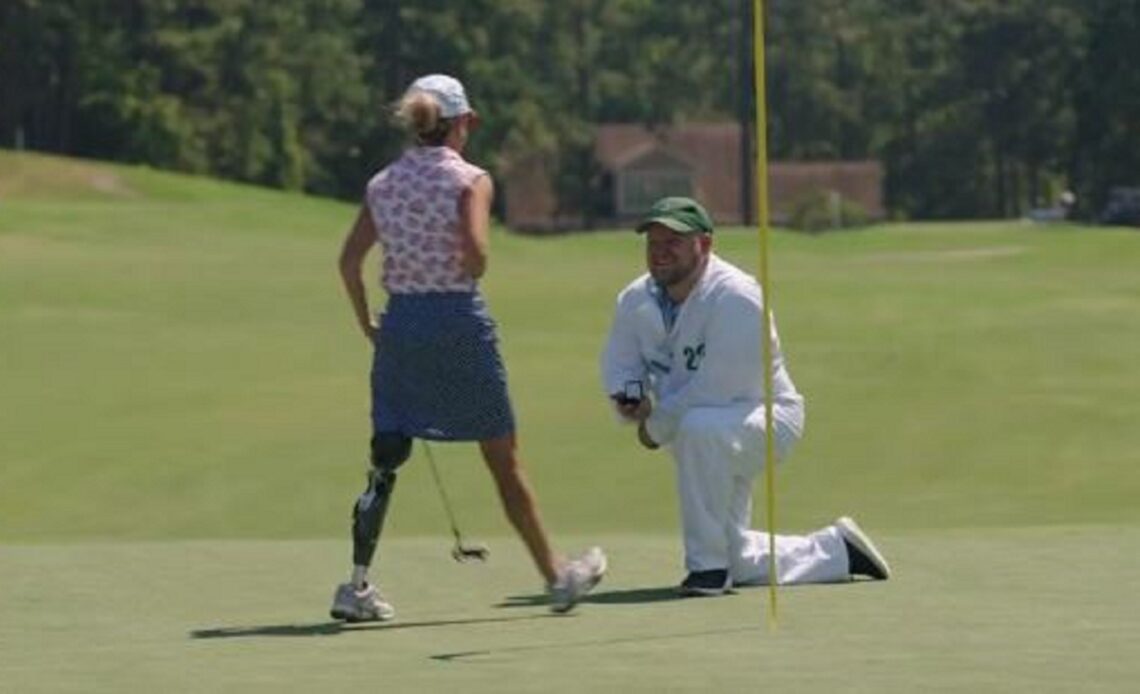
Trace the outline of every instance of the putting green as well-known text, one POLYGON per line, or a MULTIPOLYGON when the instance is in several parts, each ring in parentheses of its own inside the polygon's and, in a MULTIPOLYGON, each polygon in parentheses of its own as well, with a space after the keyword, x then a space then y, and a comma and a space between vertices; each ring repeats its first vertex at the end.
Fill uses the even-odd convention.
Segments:
POLYGON ((395 623, 341 626, 325 616, 334 583, 344 577, 346 543, 325 541, 123 543, 79 545, 0 546, 0 653, 0 680, 13 692, 232 691, 348 691, 352 688, 400 691, 533 692, 787 691, 1130 692, 1140 674, 1133 647, 1140 617, 1133 593, 1140 580, 1140 558, 1123 548, 1140 546, 1140 529, 1106 527, 1062 527, 998 531, 875 535, 898 572, 892 581, 781 589, 778 628, 767 626, 767 589, 755 588, 716 599, 674 599, 676 547, 674 539, 642 534, 570 539, 569 547, 600 540, 610 552, 611 573, 586 603, 568 617, 547 614, 533 571, 513 538, 492 538, 492 559, 487 565, 458 565, 449 560, 447 538, 402 539, 385 544, 381 578, 400 615, 395 623))

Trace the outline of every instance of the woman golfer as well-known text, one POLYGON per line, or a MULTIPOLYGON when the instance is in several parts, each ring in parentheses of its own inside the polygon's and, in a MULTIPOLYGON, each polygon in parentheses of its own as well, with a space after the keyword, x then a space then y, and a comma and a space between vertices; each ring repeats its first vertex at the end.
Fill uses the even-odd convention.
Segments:
POLYGON ((547 586, 554 611, 567 611, 601 579, 606 567, 605 555, 596 547, 571 562, 556 558, 542 524, 535 499, 517 454, 515 424, 495 329, 477 285, 487 266, 492 183, 488 173, 465 160, 461 153, 480 120, 469 104, 462 84, 450 76, 435 74, 418 78, 402 97, 396 113, 415 143, 368 182, 363 205, 343 244, 338 266, 358 324, 375 348, 371 376, 372 410, 371 466, 367 486, 353 508, 353 569, 350 581, 337 587, 331 611, 333 618, 355 621, 392 619, 395 610, 367 578, 399 467, 409 458, 413 438, 444 441, 478 441, 483 458, 494 479, 507 516, 523 540, 547 586), (389 299, 383 312, 373 324, 362 277, 363 259, 377 242, 383 251, 381 283, 389 299))

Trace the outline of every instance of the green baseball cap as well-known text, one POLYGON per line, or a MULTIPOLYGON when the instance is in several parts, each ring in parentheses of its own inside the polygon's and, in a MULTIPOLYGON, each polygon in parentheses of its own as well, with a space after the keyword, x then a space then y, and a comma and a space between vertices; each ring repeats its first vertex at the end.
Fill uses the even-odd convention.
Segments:
POLYGON ((650 210, 638 224, 635 230, 639 233, 644 232, 651 224, 661 224, 678 233, 684 234, 703 233, 713 233, 713 222, 707 211, 697 202, 690 197, 665 197, 654 203, 650 210))

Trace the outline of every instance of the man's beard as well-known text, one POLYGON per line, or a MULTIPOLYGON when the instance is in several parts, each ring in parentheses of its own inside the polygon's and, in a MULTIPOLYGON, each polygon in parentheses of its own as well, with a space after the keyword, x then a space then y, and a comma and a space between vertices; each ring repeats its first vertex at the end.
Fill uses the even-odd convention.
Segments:
POLYGON ((700 261, 700 257, 694 257, 692 262, 685 266, 675 265, 669 268, 664 268, 658 269, 650 268, 649 272, 652 278, 660 285, 667 288, 673 286, 682 282, 689 278, 699 265, 700 261))

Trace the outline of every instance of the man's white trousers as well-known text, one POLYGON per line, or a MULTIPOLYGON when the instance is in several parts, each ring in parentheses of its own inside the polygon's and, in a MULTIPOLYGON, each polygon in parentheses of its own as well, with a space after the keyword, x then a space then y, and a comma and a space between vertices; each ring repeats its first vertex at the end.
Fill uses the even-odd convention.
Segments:
MULTIPOLYGON (((683 417, 671 447, 675 463, 684 539, 685 565, 688 572, 727 568, 734 584, 741 585, 768 583, 769 534, 750 529, 753 479, 762 471, 765 448, 765 408, 746 406, 691 408, 683 417)), ((849 580, 848 559, 844 542, 836 527, 828 526, 804 536, 776 535, 776 565, 780 584, 833 582, 849 580)), ((782 459, 802 436, 804 419, 802 403, 774 405, 777 460, 782 459)))

